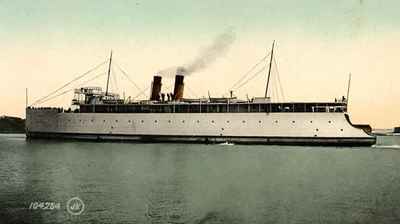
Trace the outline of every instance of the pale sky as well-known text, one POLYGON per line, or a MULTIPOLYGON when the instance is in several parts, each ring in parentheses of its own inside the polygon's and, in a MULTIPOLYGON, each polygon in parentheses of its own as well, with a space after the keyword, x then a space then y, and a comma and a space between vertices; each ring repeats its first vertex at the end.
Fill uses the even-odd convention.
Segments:
MULTIPOLYGON (((350 95, 350 113, 353 123, 369 123, 375 128, 389 128, 400 125, 400 68, 399 64, 400 40, 400 0, 345 0, 329 1, 311 0, 297 1, 255 0, 246 2, 233 0, 219 1, 212 0, 194 1, 157 1, 153 0, 139 1, 0 1, 0 97, 0 115, 11 115, 24 117, 25 97, 25 87, 29 88, 30 103, 51 92, 107 58, 112 48, 114 52, 114 59, 143 90, 149 86, 154 73, 161 69, 182 64, 193 58, 218 35, 229 28, 233 28, 236 39, 227 53, 206 69, 187 77, 185 81, 185 97, 206 96, 208 91, 215 97, 226 95, 229 89, 249 68, 265 55, 273 40, 277 41, 276 58, 280 78, 286 101, 331 101, 346 94, 348 73, 352 73, 352 83, 350 95)), ((261 75, 235 93, 240 97, 264 96, 266 76, 261 75)), ((116 82, 112 80, 112 90, 136 97, 139 91, 121 76, 117 75, 116 82)), ((44 105, 68 107, 73 96, 71 92, 44 105)), ((105 85, 106 76, 87 85, 105 85)), ((173 79, 163 79, 163 89, 172 86, 173 79)), ((272 83, 273 88, 277 87, 276 76, 272 83)), ((103 67, 97 73, 105 72, 107 67, 103 67)))

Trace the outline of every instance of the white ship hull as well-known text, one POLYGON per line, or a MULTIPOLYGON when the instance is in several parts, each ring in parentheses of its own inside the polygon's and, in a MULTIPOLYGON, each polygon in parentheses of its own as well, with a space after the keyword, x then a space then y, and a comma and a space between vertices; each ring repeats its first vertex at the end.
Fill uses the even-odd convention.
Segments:
POLYGON ((252 144, 299 144, 322 145, 371 145, 376 142, 376 138, 368 134, 364 130, 354 127, 346 118, 344 113, 331 113, 327 112, 315 113, 193 113, 66 113, 60 112, 55 109, 28 109, 26 111, 26 129, 27 137, 34 138, 61 138, 107 140, 163 141, 215 142, 230 142, 252 144))

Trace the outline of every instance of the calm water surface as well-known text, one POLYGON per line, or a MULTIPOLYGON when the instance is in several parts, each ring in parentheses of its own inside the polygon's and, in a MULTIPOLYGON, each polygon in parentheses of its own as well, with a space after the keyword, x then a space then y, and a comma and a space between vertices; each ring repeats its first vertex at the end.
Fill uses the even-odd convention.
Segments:
POLYGON ((400 223, 400 137, 379 137, 377 146, 353 148, 313 147, 178 144, 144 144, 47 141, 43 140, 26 141, 24 135, 0 135, 0 223, 203 223, 392 223, 400 223), (76 196, 85 203, 85 209, 82 214, 74 216, 67 212, 66 204, 69 199, 76 196), (48 210, 28 208, 33 202, 53 202, 62 205, 59 209, 48 210))

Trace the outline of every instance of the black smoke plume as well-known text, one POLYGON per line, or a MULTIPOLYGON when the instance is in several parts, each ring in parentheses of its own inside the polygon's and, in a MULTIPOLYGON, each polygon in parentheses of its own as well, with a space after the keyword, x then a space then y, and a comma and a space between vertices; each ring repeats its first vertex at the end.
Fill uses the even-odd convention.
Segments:
POLYGON ((185 75, 189 75, 200 71, 205 69, 219 58, 225 55, 225 54, 233 43, 235 39, 235 35, 232 29, 228 29, 228 30, 221 34, 216 37, 212 44, 205 48, 201 50, 197 56, 192 60, 182 66, 175 66, 165 69, 159 71, 158 73, 165 76, 172 76, 176 74, 177 70, 179 70, 178 72, 185 75))

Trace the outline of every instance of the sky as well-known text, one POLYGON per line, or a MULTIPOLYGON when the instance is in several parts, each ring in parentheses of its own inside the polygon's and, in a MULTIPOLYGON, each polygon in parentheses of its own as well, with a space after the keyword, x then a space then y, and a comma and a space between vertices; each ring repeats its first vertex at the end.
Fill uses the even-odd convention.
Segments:
MULTIPOLYGON (((226 0, 180 1, 176 0, 164 1, 117 1, 8 1, 0 0, 0 97, 0 114, 24 117, 25 99, 25 88, 28 88, 30 103, 44 96, 105 60, 113 49, 113 59, 143 91, 150 85, 152 77, 157 71, 186 63, 197 56, 219 35, 231 29, 236 38, 227 51, 205 69, 185 77, 185 97, 201 97, 210 94, 215 97, 226 96, 232 85, 244 75, 249 68, 266 55, 276 39, 275 58, 276 62, 271 79, 271 95, 274 101, 330 101, 347 94, 348 73, 352 73, 349 107, 351 118, 354 123, 369 123, 375 128, 390 128, 400 125, 400 70, 398 65, 400 48, 400 0, 343 0, 331 1, 309 0, 298 1, 280 0, 258 0, 246 1, 226 0), (280 85, 284 94, 274 93, 280 85)), ((233 93, 241 98, 263 96, 265 91, 266 75, 260 75, 233 93)), ((127 96, 137 96, 141 91, 114 68, 111 90, 127 96)), ((69 92, 48 102, 42 106, 69 106, 74 92, 69 92)), ((166 76, 163 80, 163 90, 168 91, 174 81, 166 76)), ((86 84, 105 86, 106 75, 86 84)), ((108 69, 104 66, 95 71, 100 75, 108 69)), ((144 91, 146 99, 150 91, 144 91)))

